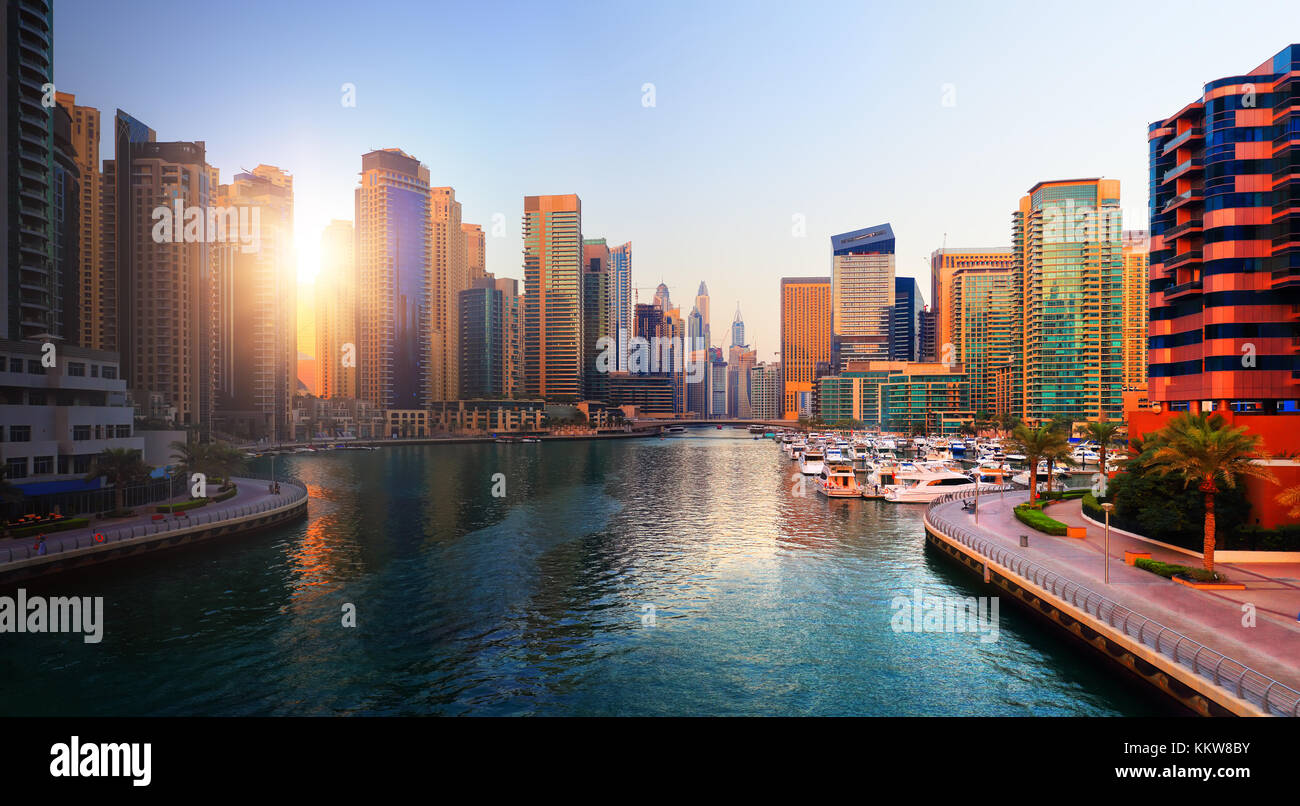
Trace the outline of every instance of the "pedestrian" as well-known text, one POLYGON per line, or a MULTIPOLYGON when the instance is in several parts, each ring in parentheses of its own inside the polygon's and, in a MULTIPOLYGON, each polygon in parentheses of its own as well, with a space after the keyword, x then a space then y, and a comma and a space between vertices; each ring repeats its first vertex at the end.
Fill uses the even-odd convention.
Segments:
POLYGON ((47 549, 45 536, 43 534, 38 537, 39 547, 38 554, 43 556, 47 554, 47 549))

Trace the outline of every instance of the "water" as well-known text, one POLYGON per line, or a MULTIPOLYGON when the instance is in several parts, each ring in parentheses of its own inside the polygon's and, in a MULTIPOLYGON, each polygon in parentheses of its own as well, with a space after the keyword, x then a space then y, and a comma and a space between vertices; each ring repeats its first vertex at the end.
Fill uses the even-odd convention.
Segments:
POLYGON ((1106 715, 1159 713, 1162 706, 1005 602, 997 642, 982 643, 976 634, 895 633, 890 600, 919 588, 932 595, 984 595, 975 581, 924 545, 920 507, 861 500, 826 501, 809 485, 807 498, 792 495, 794 466, 772 442, 732 429, 668 438, 533 444, 440 445, 279 457, 276 468, 309 484, 311 519, 264 533, 27 583, 28 594, 105 596, 104 642, 87 646, 78 635, 0 635, 0 714, 123 715, 435 714, 546 715, 1106 715), (340 624, 347 603, 356 607, 356 628, 340 624), (491 495, 497 474, 503 474, 506 496, 491 495), (653 605, 654 627, 642 622, 653 605))

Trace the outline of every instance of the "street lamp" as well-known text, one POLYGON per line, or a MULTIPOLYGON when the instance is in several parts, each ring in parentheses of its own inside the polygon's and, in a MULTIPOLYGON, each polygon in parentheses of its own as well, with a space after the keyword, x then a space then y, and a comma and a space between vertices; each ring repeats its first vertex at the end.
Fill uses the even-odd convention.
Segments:
POLYGON ((1110 527, 1109 522, 1111 513, 1114 508, 1114 504, 1108 502, 1101 505, 1105 513, 1105 556, 1104 569, 1105 583, 1110 584, 1109 562, 1110 558, 1110 552, 1109 548, 1110 540, 1110 527))

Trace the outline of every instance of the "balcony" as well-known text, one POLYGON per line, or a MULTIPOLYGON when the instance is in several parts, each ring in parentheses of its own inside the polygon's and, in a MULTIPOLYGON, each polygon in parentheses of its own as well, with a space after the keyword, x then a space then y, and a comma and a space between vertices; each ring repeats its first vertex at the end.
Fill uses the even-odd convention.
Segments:
POLYGON ((1166 172, 1160 184, 1165 184, 1180 177, 1200 172, 1203 167, 1203 160, 1200 157, 1188 159, 1166 172))
POLYGON ((1193 140, 1199 140, 1204 138, 1204 131, 1202 127, 1195 125, 1167 142, 1163 148, 1161 154, 1162 156, 1166 155, 1175 150, 1179 147, 1193 140))
POLYGON ((1176 255, 1163 265, 1166 270, 1174 269, 1180 266, 1186 265, 1192 262, 1199 262, 1202 258, 1204 252, 1200 249, 1192 249, 1176 255))
POLYGON ((1170 302, 1185 297, 1198 295, 1202 292, 1203 283, 1201 279, 1191 281, 1166 287, 1163 292, 1164 300, 1170 302))
POLYGON ((1203 187, 1194 185, 1192 188, 1177 195, 1170 199, 1161 210, 1162 214, 1177 209, 1185 204, 1195 201, 1203 201, 1203 187))
POLYGON ((1166 242, 1194 233, 1202 232, 1203 220, 1198 217, 1190 219, 1186 222, 1177 225, 1167 230, 1162 234, 1166 242))

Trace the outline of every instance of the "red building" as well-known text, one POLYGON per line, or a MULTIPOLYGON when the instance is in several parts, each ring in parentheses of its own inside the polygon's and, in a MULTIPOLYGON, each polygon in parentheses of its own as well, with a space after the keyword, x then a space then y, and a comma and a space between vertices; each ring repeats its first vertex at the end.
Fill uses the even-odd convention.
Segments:
MULTIPOLYGON (((1290 45, 1248 74, 1222 78, 1206 84, 1202 95, 1168 118, 1149 126, 1150 202, 1150 257, 1149 398, 1152 411, 1130 414, 1130 431, 1137 435, 1156 428, 1178 411, 1215 411, 1261 435, 1269 453, 1300 455, 1300 74, 1300 45, 1290 45)), ((1253 494, 1257 517, 1271 520, 1283 516, 1269 500, 1280 488, 1270 485, 1253 494)), ((1300 471, 1286 464, 1273 468, 1284 484, 1300 483, 1300 471)))

